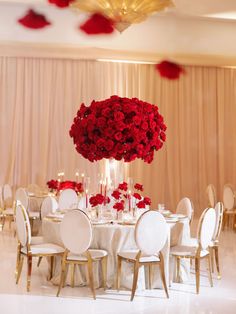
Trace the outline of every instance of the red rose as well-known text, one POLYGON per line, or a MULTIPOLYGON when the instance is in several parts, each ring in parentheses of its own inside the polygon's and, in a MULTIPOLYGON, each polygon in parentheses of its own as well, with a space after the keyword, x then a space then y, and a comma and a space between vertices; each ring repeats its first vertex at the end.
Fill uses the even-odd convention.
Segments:
POLYGON ((59 183, 57 180, 51 180, 47 182, 47 185, 49 189, 57 190, 59 183))
POLYGON ((115 132, 115 139, 118 141, 120 141, 122 138, 123 137, 121 132, 117 132, 116 134, 115 132))
POLYGON ((136 204, 138 208, 142 208, 141 209, 146 207, 145 203, 143 202, 145 201, 140 201, 136 204))
POLYGON ((145 204, 146 205, 151 205, 151 199, 148 197, 144 197, 143 201, 145 204))
POLYGON ((114 117, 115 121, 119 121, 124 119, 124 114, 122 112, 118 111, 119 112, 114 112, 114 117))
POLYGON ((141 191, 143 191, 143 185, 142 185, 138 183, 137 182, 134 186, 135 189, 141 191))
POLYGON ((141 200, 142 198, 140 194, 138 193, 134 193, 133 195, 136 199, 141 200))
POLYGON ((124 210, 124 202, 120 201, 122 202, 118 202, 112 207, 118 211, 120 211, 124 210))
POLYGON ((119 199, 121 194, 118 190, 114 190, 112 194, 110 195, 113 197, 118 200, 119 199))
POLYGON ((128 187, 128 184, 125 182, 121 183, 120 183, 118 187, 119 190, 127 191, 128 187))

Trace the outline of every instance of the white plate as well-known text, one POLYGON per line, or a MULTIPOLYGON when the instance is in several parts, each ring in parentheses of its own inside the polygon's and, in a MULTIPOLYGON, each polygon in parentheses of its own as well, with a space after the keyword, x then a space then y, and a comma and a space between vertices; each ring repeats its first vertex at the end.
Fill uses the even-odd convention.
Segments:
POLYGON ((178 218, 173 218, 175 217, 171 218, 167 217, 165 219, 167 223, 173 223, 178 221, 178 218))
POLYGON ((103 220, 99 221, 92 221, 92 224, 95 225, 102 225, 107 224, 110 222, 103 220))
POLYGON ((63 219, 64 215, 62 214, 49 214, 45 217, 48 218, 50 218, 63 219))
POLYGON ((186 215, 180 214, 172 214, 167 217, 169 218, 173 218, 182 219, 188 217, 186 215))

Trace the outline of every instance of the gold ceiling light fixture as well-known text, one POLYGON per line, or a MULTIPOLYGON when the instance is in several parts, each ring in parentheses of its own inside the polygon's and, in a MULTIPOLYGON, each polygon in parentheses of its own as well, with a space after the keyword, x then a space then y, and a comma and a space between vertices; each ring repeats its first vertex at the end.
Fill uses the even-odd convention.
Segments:
POLYGON ((140 23, 147 19, 151 14, 161 11, 168 7, 174 6, 172 0, 74 0, 70 6, 75 9, 91 13, 99 13, 109 18, 114 21, 116 29, 120 32, 124 31, 127 28, 132 24, 140 23))

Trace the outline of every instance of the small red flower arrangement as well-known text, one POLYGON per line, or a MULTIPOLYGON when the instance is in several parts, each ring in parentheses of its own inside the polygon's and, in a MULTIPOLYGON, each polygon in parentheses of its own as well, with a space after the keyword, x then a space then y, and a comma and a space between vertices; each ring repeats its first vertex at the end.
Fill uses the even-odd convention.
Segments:
POLYGON ((70 180, 59 182, 61 181, 55 180, 51 180, 47 182, 47 184, 48 188, 52 190, 56 190, 58 192, 65 189, 71 189, 75 190, 78 193, 82 193, 84 192, 83 185, 82 183, 73 181, 68 181, 70 180))
POLYGON ((87 108, 83 103, 78 111, 70 130, 70 135, 73 139, 77 152, 92 162, 106 158, 113 158, 117 160, 123 160, 127 163, 139 158, 148 163, 152 162, 154 156, 154 152, 160 150, 166 138, 166 126, 162 117, 159 113, 157 106, 140 100, 136 98, 124 98, 117 96, 111 96, 110 98, 102 101, 93 101, 87 108))
POLYGON ((144 208, 148 205, 151 205, 151 201, 149 197, 143 197, 136 191, 143 191, 143 185, 137 183, 134 185, 134 189, 136 190, 133 194, 129 193, 127 193, 128 188, 128 184, 126 182, 120 183, 117 189, 113 191, 114 192, 110 195, 117 201, 114 205, 113 208, 117 210, 118 211, 124 210, 125 206, 125 202, 128 202, 128 206, 130 211, 132 206, 137 206, 137 208, 144 208), (135 204, 131 205, 132 201, 134 200, 135 204))
POLYGON ((60 8, 65 8, 69 6, 74 0, 49 0, 47 1, 51 4, 55 4, 54 5, 60 8))
POLYGON ((102 205, 105 201, 105 196, 99 193, 94 196, 91 196, 89 200, 89 204, 90 203, 92 207, 94 207, 98 205, 102 205))

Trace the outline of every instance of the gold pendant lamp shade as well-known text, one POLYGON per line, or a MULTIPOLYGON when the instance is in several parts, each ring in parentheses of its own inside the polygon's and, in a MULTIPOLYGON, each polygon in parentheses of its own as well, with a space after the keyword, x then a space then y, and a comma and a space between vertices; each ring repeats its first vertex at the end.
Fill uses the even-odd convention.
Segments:
POLYGON ((71 3, 71 7, 79 10, 91 13, 99 13, 109 18, 115 22, 115 28, 121 32, 132 24, 139 23, 143 21, 148 18, 148 16, 156 12, 161 11, 168 7, 173 6, 173 2, 170 0, 76 0, 71 3))

